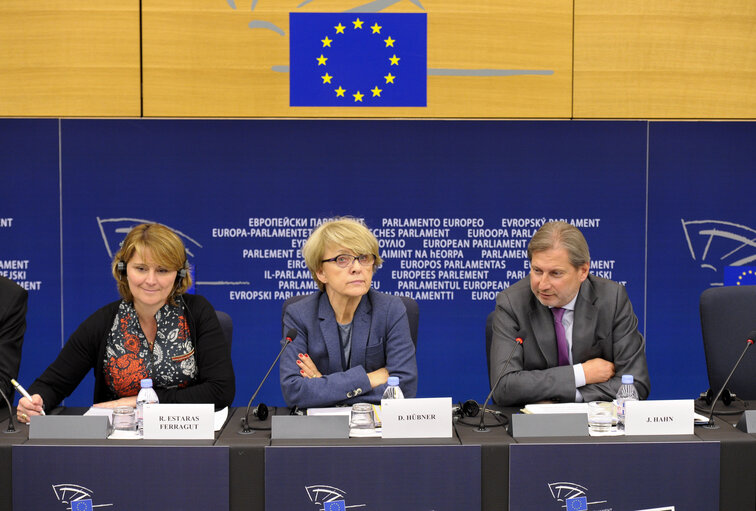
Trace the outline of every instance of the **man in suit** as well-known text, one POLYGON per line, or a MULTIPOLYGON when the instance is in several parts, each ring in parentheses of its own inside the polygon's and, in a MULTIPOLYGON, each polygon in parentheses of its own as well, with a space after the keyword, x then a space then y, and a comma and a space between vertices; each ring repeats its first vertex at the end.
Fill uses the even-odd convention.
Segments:
POLYGON ((11 280, 0 276, 0 388, 11 401, 13 390, 10 378, 17 378, 20 364, 23 339, 26 328, 26 317, 28 292, 11 280))
POLYGON ((589 274, 590 256, 585 238, 577 228, 564 222, 548 222, 539 229, 528 244, 531 275, 499 293, 493 320, 493 334, 490 353, 490 381, 492 386, 504 375, 494 394, 494 402, 504 406, 545 401, 562 402, 612 400, 619 388, 622 374, 633 375, 639 395, 643 400, 649 395, 650 386, 645 351, 645 342, 637 327, 638 322, 624 287, 612 281, 589 274), (514 348, 514 352, 508 367, 503 366, 514 348), (516 341, 517 337, 523 340, 521 347, 516 341))

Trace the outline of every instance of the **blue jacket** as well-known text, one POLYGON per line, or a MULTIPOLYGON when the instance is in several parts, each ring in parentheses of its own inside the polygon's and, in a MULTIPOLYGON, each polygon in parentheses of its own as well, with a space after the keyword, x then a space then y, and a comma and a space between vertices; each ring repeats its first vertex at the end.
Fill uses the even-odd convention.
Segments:
POLYGON ((415 397, 417 388, 417 370, 414 345, 411 339, 405 306, 398 297, 371 290, 362 298, 355 312, 353 322, 351 357, 348 368, 342 366, 338 325, 326 292, 317 292, 288 306, 284 315, 284 332, 294 327, 299 334, 284 352, 280 364, 280 379, 283 396, 288 406, 297 406, 301 408, 320 407, 361 402, 379 403, 385 388, 385 384, 372 389, 367 374, 385 366, 390 375, 399 377, 401 388, 406 398, 415 397), (296 362, 299 353, 307 353, 323 376, 310 379, 302 377, 296 362))

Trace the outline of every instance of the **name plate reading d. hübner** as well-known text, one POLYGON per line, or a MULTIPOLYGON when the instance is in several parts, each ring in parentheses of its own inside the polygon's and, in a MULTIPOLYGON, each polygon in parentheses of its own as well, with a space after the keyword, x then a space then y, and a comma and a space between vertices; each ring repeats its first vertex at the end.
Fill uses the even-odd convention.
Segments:
POLYGON ((144 409, 144 439, 214 439, 214 408, 212 404, 145 404, 144 409))
POLYGON ((694 405, 693 400, 687 400, 630 401, 625 404, 625 435, 694 435, 694 405))
POLYGON ((426 398, 382 400, 381 405, 382 438, 452 438, 452 404, 451 397, 444 398, 426 398))

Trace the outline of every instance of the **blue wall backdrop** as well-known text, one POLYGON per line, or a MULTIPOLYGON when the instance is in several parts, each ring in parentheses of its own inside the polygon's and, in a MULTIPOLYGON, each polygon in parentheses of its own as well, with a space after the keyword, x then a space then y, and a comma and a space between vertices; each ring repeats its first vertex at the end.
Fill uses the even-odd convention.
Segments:
MULTIPOLYGON (((485 362, 484 323, 497 291, 527 275, 526 242, 542 222, 562 218, 581 227, 590 245, 594 272, 625 283, 647 340, 653 399, 694 397, 708 388, 698 317, 698 297, 703 290, 722 281, 723 256, 737 246, 707 251, 709 261, 700 260, 706 243, 690 221, 708 220, 746 234, 756 227, 756 219, 746 206, 754 156, 755 123, 686 123, 625 121, 61 120, 0 119, 0 272, 21 271, 14 278, 30 289, 29 324, 20 379, 29 384, 53 359, 67 337, 92 311, 118 298, 109 262, 128 228, 142 221, 159 221, 178 232, 187 246, 198 292, 234 318, 233 358, 237 377, 237 405, 244 405, 279 349, 281 304, 288 295, 310 292, 314 286, 297 250, 317 223, 336 214, 360 217, 378 236, 386 262, 374 279, 380 291, 413 295, 421 310, 418 349, 419 395, 483 400, 489 388, 485 362)), ((283 404, 276 372, 258 398, 269 404, 283 404)), ((90 376, 66 403, 76 407, 91 404, 92 382, 90 376)))

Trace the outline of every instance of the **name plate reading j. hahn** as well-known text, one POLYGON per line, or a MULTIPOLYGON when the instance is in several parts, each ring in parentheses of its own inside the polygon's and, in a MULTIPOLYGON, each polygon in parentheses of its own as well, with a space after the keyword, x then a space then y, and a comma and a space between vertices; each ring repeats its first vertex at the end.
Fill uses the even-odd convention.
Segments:
POLYGON ((382 400, 381 405, 382 438, 452 438, 452 404, 451 397, 444 398, 426 398, 382 400))
POLYGON ((144 409, 144 439, 190 439, 194 440, 201 439, 214 439, 214 408, 212 404, 145 404, 144 409))
POLYGON ((634 401, 625 403, 625 435, 694 435, 694 403, 692 399, 684 400, 634 401))

